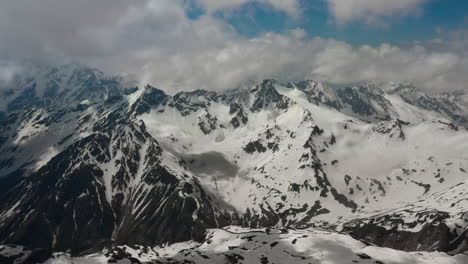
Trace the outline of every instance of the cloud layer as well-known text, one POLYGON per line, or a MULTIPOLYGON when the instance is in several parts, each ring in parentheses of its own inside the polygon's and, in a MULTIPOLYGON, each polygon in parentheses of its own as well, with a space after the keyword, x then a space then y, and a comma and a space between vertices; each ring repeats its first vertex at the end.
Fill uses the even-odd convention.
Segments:
POLYGON ((291 15, 296 15, 299 13, 300 5, 299 0, 197 0, 208 12, 213 12, 225 9, 236 8, 244 4, 252 2, 256 2, 266 4, 271 6, 277 10, 286 12, 291 15))
POLYGON ((383 19, 398 16, 403 16, 411 14, 416 14, 421 12, 421 8, 424 3, 428 2, 428 0, 357 0, 326 0, 328 4, 331 13, 338 24, 343 24, 357 20, 361 20, 371 24, 381 24, 383 19))
MULTIPOLYGON (((441 35, 440 39, 430 42, 409 44, 405 46, 394 46, 386 44, 376 47, 365 46, 354 47, 344 42, 331 39, 309 38, 303 29, 295 28, 283 34, 267 33, 251 39, 240 35, 228 24, 207 12, 195 20, 186 17, 186 2, 181 0, 156 0, 126 1, 122 0, 78 1, 66 4, 61 0, 44 0, 40 2, 29 0, 18 0, 14 1, 0 0, 0 60, 22 59, 33 60, 43 63, 58 62, 78 62, 92 65, 108 72, 129 74, 144 84, 150 83, 172 92, 181 90, 206 89, 217 90, 233 88, 249 80, 268 78, 277 78, 285 80, 315 79, 336 84, 347 84, 364 80, 387 81, 412 81, 427 89, 467 89, 468 41, 446 34, 441 35)), ((213 10, 232 7, 227 1, 199 0, 213 10)), ((273 6, 280 1, 268 0, 273 6)), ((236 0, 239 5, 248 0, 236 0)), ((5 79, 10 74, 5 70, 5 79)), ((353 15, 346 19, 355 19, 353 15)))

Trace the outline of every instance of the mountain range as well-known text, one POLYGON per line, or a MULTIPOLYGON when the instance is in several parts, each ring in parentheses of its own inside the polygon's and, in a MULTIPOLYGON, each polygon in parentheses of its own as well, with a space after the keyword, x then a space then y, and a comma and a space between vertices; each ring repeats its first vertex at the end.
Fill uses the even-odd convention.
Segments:
POLYGON ((270 78, 228 91, 196 90, 171 94, 149 85, 138 87, 136 83, 83 66, 67 65, 58 67, 44 66, 31 68, 0 87, 0 245, 0 259, 11 262, 33 258, 44 262, 65 261, 139 263, 279 263, 321 263, 326 260, 334 264, 341 257, 360 263, 428 263, 437 258, 444 263, 467 263, 468 235, 468 92, 429 93, 410 84, 379 84, 368 82, 337 88, 312 80, 284 83, 270 78), (273 259, 269 254, 280 254, 273 259))

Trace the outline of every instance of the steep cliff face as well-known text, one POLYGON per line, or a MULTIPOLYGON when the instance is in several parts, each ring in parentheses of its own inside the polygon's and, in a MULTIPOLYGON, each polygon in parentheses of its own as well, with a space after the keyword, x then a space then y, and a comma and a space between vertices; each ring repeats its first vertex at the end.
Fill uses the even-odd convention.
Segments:
POLYGON ((0 207, 4 209, 0 215, 2 220, 0 227, 3 242, 64 251, 71 249, 75 253, 82 252, 96 246, 108 244, 112 241, 123 244, 137 244, 148 245, 189 240, 196 236, 197 228, 216 227, 220 212, 194 177, 180 169, 176 159, 166 154, 156 141, 144 129, 144 125, 126 121, 113 120, 112 127, 107 128, 98 123, 95 128, 99 131, 73 143, 37 171, 25 177, 18 171, 1 179, 2 191, 0 207))

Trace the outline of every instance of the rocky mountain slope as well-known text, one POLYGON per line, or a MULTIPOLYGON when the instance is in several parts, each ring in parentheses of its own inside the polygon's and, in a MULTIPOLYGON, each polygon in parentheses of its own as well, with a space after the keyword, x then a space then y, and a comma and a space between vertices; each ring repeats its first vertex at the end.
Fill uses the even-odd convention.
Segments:
POLYGON ((191 240, 206 243, 211 235, 221 235, 220 231, 204 231, 231 225, 253 228, 270 227, 306 228, 319 227, 343 232, 368 243, 408 251, 443 251, 453 255, 468 251, 468 152, 468 135, 463 93, 428 95, 413 87, 398 85, 388 88, 368 83, 334 90, 315 80, 284 84, 274 80, 265 80, 251 86, 223 92, 197 90, 170 95, 159 89, 149 86, 139 88, 119 78, 108 76, 94 69, 72 66, 58 68, 44 67, 18 77, 1 91, 0 146, 0 244, 15 244, 77 254, 97 252, 115 245, 138 245, 147 247, 191 240))
POLYGON ((235 227, 227 227, 223 229, 210 229, 204 242, 189 241, 154 248, 139 246, 119 246, 106 249, 99 253, 76 257, 72 257, 66 253, 55 253, 45 250, 32 250, 17 246, 0 246, 0 259, 9 264, 15 261, 39 261, 49 264, 66 264, 71 263, 80 264, 119 263, 166 263, 170 264, 181 263, 259 263, 263 264, 272 263, 328 263, 332 264, 351 263, 358 263, 379 264, 383 263, 404 264, 410 263, 419 264, 445 263, 456 264, 465 264, 468 260, 468 256, 462 255, 452 256, 438 252, 406 252, 383 248, 355 240, 346 235, 324 230, 308 229, 304 230, 288 229, 250 229, 235 227))

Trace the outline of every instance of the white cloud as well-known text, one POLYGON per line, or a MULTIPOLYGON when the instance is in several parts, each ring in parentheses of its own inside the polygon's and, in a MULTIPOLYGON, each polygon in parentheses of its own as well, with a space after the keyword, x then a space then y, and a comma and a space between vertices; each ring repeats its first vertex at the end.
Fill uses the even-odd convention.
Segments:
POLYGON ((300 28, 294 28, 296 29, 289 30, 290 34, 294 37, 298 39, 302 39, 306 37, 307 36, 307 32, 304 29, 300 28))
POLYGON ((269 33, 253 39, 248 39, 234 35, 210 42, 205 39, 203 45, 196 45, 171 55, 158 52, 149 52, 146 58, 150 58, 152 54, 158 54, 158 59, 150 59, 144 70, 149 81, 174 90, 185 89, 223 89, 232 88, 248 80, 268 78, 277 78, 287 80, 305 79, 310 78, 337 84, 347 84, 364 80, 387 81, 411 81, 427 89, 441 90, 456 89, 468 89, 468 76, 465 72, 468 68, 468 47, 461 50, 458 44, 454 49, 450 40, 440 43, 438 48, 424 44, 414 44, 407 47, 401 47, 384 44, 377 47, 366 46, 354 47, 344 42, 328 39, 303 39, 303 31, 298 30, 289 35, 269 33))
POLYGON ((299 39, 293 36, 269 33, 254 39, 237 38, 231 39, 225 43, 214 42, 205 47, 185 50, 171 55, 158 52, 151 51, 144 56, 149 59, 144 68, 144 72, 148 82, 155 83, 170 90, 199 89, 226 89, 235 87, 248 80, 270 78, 277 78, 285 80, 314 79, 337 84, 346 84, 358 82, 364 80, 387 81, 412 81, 424 88, 437 90, 458 89, 467 89, 468 77, 465 73, 468 68, 468 57, 456 52, 431 50, 420 45, 403 48, 384 44, 378 47, 363 46, 355 48, 348 44, 340 41, 316 38, 311 40, 299 39), (157 59, 151 56, 158 53, 157 59))
POLYGON ((283 11, 291 15, 295 16, 299 13, 300 5, 298 0, 196 0, 209 12, 213 12, 218 11, 224 9, 229 9, 236 8, 244 4, 252 2, 257 2, 267 4, 271 6, 277 10, 283 11))
POLYGON ((338 24, 342 24, 358 20, 364 21, 370 24, 381 24, 383 19, 398 16, 404 16, 421 12, 421 6, 429 0, 326 0, 328 3, 329 10, 338 24))
POLYGON ((328 45, 317 57, 316 64, 311 73, 321 79, 327 80, 333 83, 345 83, 349 81, 371 80, 384 81, 412 81, 424 88, 440 90, 455 89, 468 89, 467 84, 468 78, 461 73, 468 68, 468 57, 461 57, 457 52, 429 50, 423 46, 417 45, 405 48, 402 48, 385 44, 375 48, 367 46, 363 46, 355 49, 346 44, 336 42, 328 45))
POLYGON ((133 75, 143 84, 149 83, 171 92, 182 90, 204 89, 217 90, 233 88, 248 80, 270 78, 293 80, 310 78, 338 84, 354 83, 363 80, 388 81, 412 81, 429 89, 467 89, 468 77, 468 41, 448 35, 440 37, 440 41, 401 46, 383 45, 376 47, 365 46, 354 47, 344 42, 328 39, 307 39, 303 30, 294 29, 284 34, 269 33, 253 38, 247 38, 236 33, 231 26, 209 14, 203 15, 195 21, 186 16, 183 2, 176 0, 150 0, 133 2, 115 0, 85 1, 71 5, 61 4, 62 0, 44 0, 39 3, 32 0, 19 0, 6 4, 0 0, 1 5, 0 12, 0 59, 34 59, 38 61, 76 61, 94 66, 109 72, 123 72, 133 75), (36 8, 34 4, 42 6, 36 8))
POLYGON ((22 68, 19 64, 13 63, 12 62, 0 61, 0 83, 9 83, 14 77, 17 73, 21 72, 22 68))

